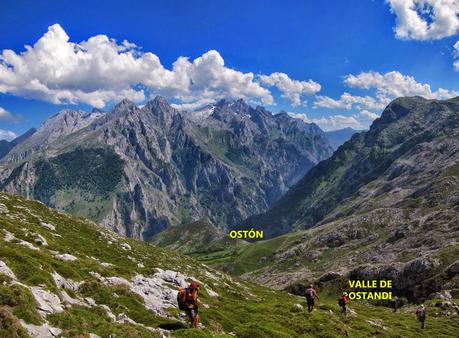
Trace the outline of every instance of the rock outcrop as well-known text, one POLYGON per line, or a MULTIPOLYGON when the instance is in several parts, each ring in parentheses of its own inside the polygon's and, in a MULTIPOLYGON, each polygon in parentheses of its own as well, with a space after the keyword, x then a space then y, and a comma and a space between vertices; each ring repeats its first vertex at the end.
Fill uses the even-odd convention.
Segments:
POLYGON ((221 101, 207 108, 207 114, 180 112, 170 106, 164 98, 157 97, 141 108, 124 99, 109 112, 86 113, 66 110, 52 117, 34 134, 10 151, 0 163, 0 189, 40 200, 53 207, 80 216, 84 216, 127 236, 146 239, 172 225, 187 223, 206 217, 221 229, 228 225, 234 225, 252 214, 264 211, 277 200, 313 166, 331 155, 332 150, 324 133, 315 125, 291 118, 286 113, 274 115, 260 107, 253 108, 242 101, 221 101))

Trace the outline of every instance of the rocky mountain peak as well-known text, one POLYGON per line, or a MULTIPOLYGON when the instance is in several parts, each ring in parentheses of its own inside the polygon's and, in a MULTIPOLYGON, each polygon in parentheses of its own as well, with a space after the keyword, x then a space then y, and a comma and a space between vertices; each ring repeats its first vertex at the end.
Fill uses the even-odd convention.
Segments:
POLYGON ((131 101, 126 98, 124 98, 124 99, 114 106, 112 111, 118 112, 119 111, 128 111, 133 109, 136 107, 135 103, 131 101))
POLYGON ((163 111, 161 112, 166 112, 175 110, 169 103, 166 98, 165 98, 161 96, 156 96, 154 99, 149 101, 145 104, 144 109, 154 112, 163 111))
POLYGON ((427 109, 429 105, 429 101, 433 103, 433 100, 428 100, 422 97, 418 96, 412 97, 401 97, 394 100, 386 107, 382 113, 380 118, 373 124, 372 129, 384 125, 384 126, 388 124, 398 120, 409 114, 427 109))
POLYGON ((246 100, 240 99, 235 100, 233 99, 222 99, 215 104, 216 107, 220 109, 229 109, 235 112, 241 112, 245 113, 251 109, 251 107, 244 101, 246 100))

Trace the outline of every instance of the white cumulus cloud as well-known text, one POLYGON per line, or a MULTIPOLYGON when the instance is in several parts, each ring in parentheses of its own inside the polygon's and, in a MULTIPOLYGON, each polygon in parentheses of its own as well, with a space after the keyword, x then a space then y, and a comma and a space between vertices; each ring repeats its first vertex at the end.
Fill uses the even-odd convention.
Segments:
POLYGON ((16 138, 18 136, 13 132, 8 130, 4 130, 0 129, 0 140, 6 140, 10 141, 16 138))
POLYGON ((370 96, 354 96, 346 92, 344 92, 339 99, 334 99, 330 97, 326 96, 317 96, 314 104, 314 108, 318 108, 320 107, 334 109, 343 109, 350 110, 355 108, 360 109, 380 109, 384 108, 384 104, 378 101, 374 98, 370 96))
POLYGON ((134 101, 143 101, 148 93, 173 97, 187 104, 197 100, 231 97, 244 98, 265 104, 273 104, 273 98, 269 90, 256 81, 253 73, 244 73, 225 66, 224 60, 217 51, 212 50, 191 61, 185 57, 179 57, 174 63, 171 69, 166 69, 155 54, 141 51, 136 45, 125 40, 121 44, 105 35, 97 35, 79 43, 71 42, 69 37, 58 23, 49 27, 47 32, 32 46, 26 46, 24 51, 19 53, 6 49, 0 53, 0 93, 8 93, 19 96, 49 101, 56 104, 67 103, 86 103, 99 108, 110 102, 126 97, 134 101))
POLYGON ((371 112, 367 110, 364 110, 359 112, 359 116, 363 118, 371 121, 376 120, 374 119, 381 117, 378 114, 371 112))
POLYGON ((378 100, 383 104, 387 104, 391 100, 403 96, 421 96, 430 99, 445 99, 459 95, 459 92, 455 91, 451 91, 441 88, 433 92, 429 84, 417 82, 413 76, 404 75, 397 71, 393 71, 383 74, 371 71, 369 72, 362 72, 357 75, 350 74, 345 77, 344 83, 351 87, 367 89, 375 89, 378 100))
POLYGON ((397 38, 403 39, 424 40, 428 40, 439 39, 454 35, 459 32, 459 1, 455 0, 387 0, 392 12, 396 15, 396 25, 394 29, 397 38))
POLYGON ((294 118, 300 119, 307 123, 314 123, 318 125, 322 130, 327 131, 342 129, 350 127, 351 128, 359 130, 367 128, 369 124, 362 123, 355 114, 349 116, 338 114, 337 115, 325 116, 318 118, 308 118, 307 114, 301 113, 289 112, 288 115, 294 118))
POLYGON ((259 78, 262 83, 268 86, 275 87, 282 93, 281 96, 285 99, 291 102, 292 106, 298 106, 305 103, 302 96, 315 94, 321 90, 321 85, 318 83, 310 79, 306 81, 295 80, 290 78, 286 73, 276 72, 269 75, 261 75, 259 78))
POLYGON ((459 71, 459 59, 456 58, 459 58, 459 41, 457 41, 454 46, 454 55, 456 59, 453 64, 455 71, 459 71))

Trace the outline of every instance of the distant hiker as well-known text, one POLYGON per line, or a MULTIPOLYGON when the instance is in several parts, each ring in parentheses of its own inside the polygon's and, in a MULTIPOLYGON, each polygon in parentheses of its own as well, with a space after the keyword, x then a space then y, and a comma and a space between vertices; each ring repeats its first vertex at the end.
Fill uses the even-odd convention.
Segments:
POLYGON ((199 322, 198 306, 199 306, 198 302, 198 298, 199 286, 196 282, 192 282, 187 288, 180 288, 177 297, 178 305, 181 310, 185 311, 190 321, 190 328, 198 328, 199 322))
POLYGON ((347 313, 347 305, 348 305, 350 301, 347 292, 343 292, 342 296, 340 297, 338 301, 338 305, 342 308, 342 313, 346 315, 347 313))
POLYGON ((320 298, 315 289, 314 290, 314 286, 311 284, 307 290, 306 289, 305 295, 308 307, 308 312, 309 312, 313 311, 315 302, 315 298, 320 299, 320 298))
POLYGON ((421 329, 424 329, 425 325, 426 314, 426 310, 424 305, 422 305, 418 307, 416 311, 416 315, 418 319, 421 323, 421 329))
POLYGON ((392 309, 393 307, 393 312, 396 312, 398 308, 398 301, 399 301, 397 296, 394 296, 391 301, 392 309))

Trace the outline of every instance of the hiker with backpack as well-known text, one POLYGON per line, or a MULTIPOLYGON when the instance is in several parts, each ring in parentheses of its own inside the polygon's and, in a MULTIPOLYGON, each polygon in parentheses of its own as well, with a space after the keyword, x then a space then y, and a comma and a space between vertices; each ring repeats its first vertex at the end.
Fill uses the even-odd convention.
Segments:
POLYGON ((341 307, 342 311, 342 312, 345 316, 347 313, 347 306, 350 302, 347 292, 343 292, 342 296, 340 297, 338 301, 338 305, 341 307))
POLYGON ((393 310, 394 313, 397 312, 398 306, 398 301, 399 301, 397 296, 394 296, 392 299, 391 303, 393 310))
POLYGON ((314 286, 311 284, 305 293, 306 300, 308 307, 308 312, 312 312, 314 308, 315 302, 315 298, 320 299, 320 298, 315 289, 314 290, 314 286))
POLYGON ((178 293, 177 298, 179 309, 185 311, 190 321, 190 328, 198 328, 199 324, 198 303, 198 298, 199 286, 196 282, 192 282, 187 288, 180 288, 178 293))
POLYGON ((426 310, 424 305, 422 305, 418 307, 416 311, 416 315, 418 319, 421 323, 421 329, 424 329, 425 327, 426 314, 426 310))

